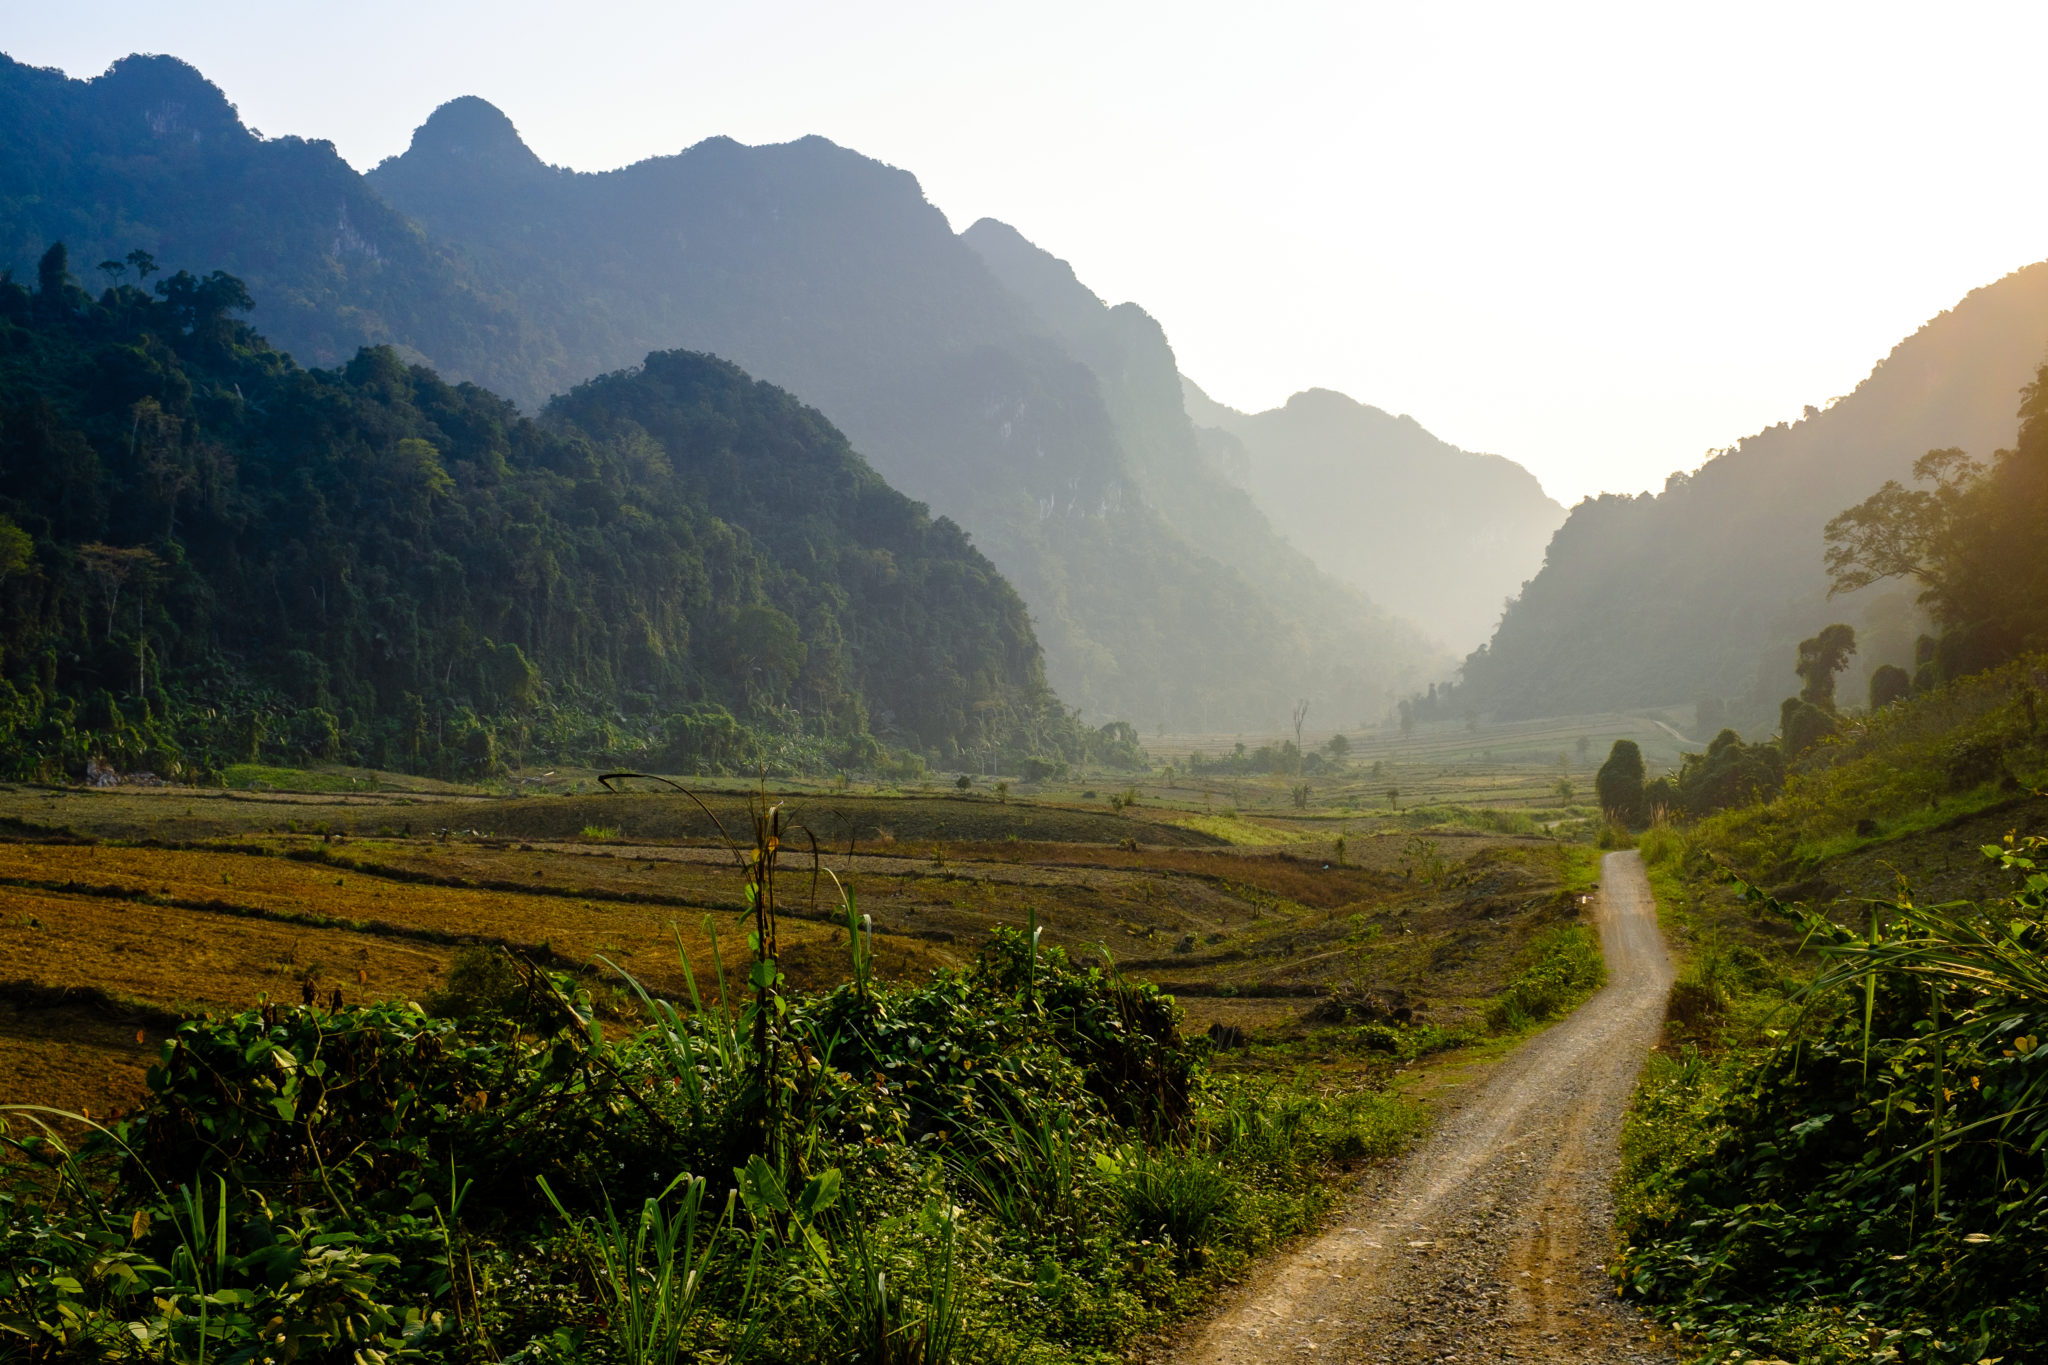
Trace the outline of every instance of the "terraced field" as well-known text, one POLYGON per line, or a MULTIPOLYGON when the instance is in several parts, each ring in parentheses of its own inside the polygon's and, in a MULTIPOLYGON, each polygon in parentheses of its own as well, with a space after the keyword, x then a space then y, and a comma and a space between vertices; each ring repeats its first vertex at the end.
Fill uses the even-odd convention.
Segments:
MULTIPOLYGON (((609 961, 673 998, 687 994, 678 941, 709 989, 714 929, 730 972, 746 954, 741 871, 707 819, 681 798, 638 796, 480 798, 13 789, 0 792, 0 1097, 111 1110, 134 1102, 157 1039, 180 1012, 245 1008, 269 998, 430 998, 465 945, 486 945, 582 974, 613 1007, 631 1009, 609 961)), ((792 808, 820 834, 781 863, 783 967, 799 986, 827 985, 848 969, 836 884, 848 886, 874 925, 877 971, 898 980, 969 963, 994 926, 1038 920, 1052 943, 1169 986, 1184 998, 1192 1028, 1216 1022, 1300 1031, 1302 1010, 1334 989, 1399 994, 1444 1023, 1466 1018, 1515 971, 1533 934, 1579 915, 1577 891, 1589 880, 1585 851, 1541 837, 1351 825, 1343 850, 1316 819, 1241 821, 1263 848, 1182 826, 1174 808, 1087 809, 1057 802, 833 794, 796 797, 792 808)), ((740 797, 710 803, 730 829, 745 823, 740 797)))

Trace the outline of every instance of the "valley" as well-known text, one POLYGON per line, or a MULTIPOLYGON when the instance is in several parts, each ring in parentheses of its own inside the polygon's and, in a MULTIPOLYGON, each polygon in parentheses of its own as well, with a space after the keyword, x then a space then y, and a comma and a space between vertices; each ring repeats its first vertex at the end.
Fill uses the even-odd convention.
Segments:
MULTIPOLYGON (((600 4, 558 33, 480 9, 454 45, 420 14, 363 49, 260 31, 143 51, 154 14, 70 26, 122 47, 90 72, 0 53, 0 1359, 64 1365, 1214 1365, 1286 1360, 1988 1365, 2048 1350, 2048 274, 2023 212, 1901 213, 1951 202, 1960 144, 1998 146, 1990 81, 1947 101, 1841 88, 1862 57, 1730 23, 1645 46, 1654 16, 1521 35, 1490 21, 1430 44, 1269 16, 1011 16, 777 15, 770 63, 699 13, 600 4), (1759 92, 1786 89, 1829 110, 1974 121, 1946 143, 1880 127, 1881 175, 1759 92), (1723 29, 1800 65, 1745 85, 1686 61, 1723 29), (1503 40, 1546 84, 1517 98, 1446 72, 1503 40), (349 91, 336 134, 280 133, 279 73, 298 99, 349 91), (1577 36, 1556 69, 1527 58, 1584 27, 1643 47, 1646 81, 1577 36), (977 32, 953 89, 922 56, 977 32), (1336 110, 1303 73, 1344 59, 1336 110), (634 35, 595 78, 579 52, 634 35), (1749 153, 1718 154, 1757 109, 1749 153)), ((1955 71, 1930 20, 1895 67, 1936 87, 1955 71)))

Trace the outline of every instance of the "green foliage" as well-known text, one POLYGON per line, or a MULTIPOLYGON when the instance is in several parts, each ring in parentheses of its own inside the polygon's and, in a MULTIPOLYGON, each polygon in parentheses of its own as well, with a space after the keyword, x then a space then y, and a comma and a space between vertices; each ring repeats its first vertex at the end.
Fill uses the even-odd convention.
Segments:
MULTIPOLYGON (((2047 842, 2030 838, 1983 850, 2015 875, 2014 891, 1993 905, 1920 906, 1905 898, 1881 908, 1868 935, 1762 899, 1761 908, 1788 916, 1820 952, 1821 971, 1797 996, 1801 1013, 1781 1012, 1776 1035, 1732 1048, 1712 1063, 1694 1054, 1653 1067, 1629 1124, 1620 1227, 1627 1246, 1615 1272, 1625 1291, 1720 1346, 1818 1361, 2032 1359, 2048 1348, 2048 1323, 2031 1288, 2047 1270, 2048 1189, 2040 1156, 2048 1136, 2048 1081, 2040 1041, 2048 1024, 2048 876, 2039 869, 2047 842)), ((1769 968, 1736 952, 1708 956, 1686 982, 1693 1024, 1768 986, 1769 968)))
POLYGON ((1632 739, 1615 740, 1608 757, 1596 775, 1596 789, 1601 809, 1612 822, 1633 829, 1647 821, 1649 814, 1645 797, 1646 768, 1639 746, 1632 739))
POLYGON ((1912 677, 1903 667, 1885 663, 1871 673, 1868 684, 1868 706, 1870 711, 1876 711, 1908 697, 1913 689, 1912 677))
POLYGON ((1747 744, 1731 729, 1724 729, 1715 737, 1704 754, 1685 754, 1674 782, 1677 810, 1696 817, 1766 799, 1781 789, 1784 779, 1784 749, 1773 743, 1747 744))
POLYGON ((2048 734, 2042 733, 2036 676, 2042 664, 2030 655, 2002 668, 1908 698, 1871 714, 1842 720, 1837 736, 1788 768, 1782 791, 1756 803, 1733 806, 1701 822, 1694 841, 1703 851, 1755 881, 1775 882, 1802 875, 1834 854, 1876 839, 1900 837, 2005 799, 2048 778, 2048 734))
POLYGON ((1799 700, 1831 714, 1835 708, 1835 678, 1847 665, 1856 648, 1854 632, 1850 626, 1834 623, 1815 636, 1800 642, 1795 670, 1804 683, 1799 700))
POLYGON ((459 959, 440 1020, 403 1006, 277 1007, 184 1024, 166 1045, 143 1110, 69 1155, 17 1110, 7 1113, 16 1156, 0 1174, 0 1328, 31 1352, 113 1360, 141 1343, 176 1358, 249 1359, 280 1336, 306 1359, 356 1349, 389 1362, 523 1352, 519 1358, 671 1362, 704 1354, 921 1360, 1113 1352, 1281 1237, 1306 1229, 1323 1206, 1323 1163, 1388 1155, 1415 1131, 1415 1108, 1384 1094, 1321 1095, 1206 1076, 1169 1000, 1011 938, 972 972, 892 990, 865 977, 816 997, 784 993, 735 1010, 699 999, 690 1012, 642 994, 650 1026, 614 1040, 577 984, 477 954, 459 959), (776 1050, 790 1141, 778 1168, 745 1116, 757 1112, 761 1036, 776 1050), (760 1008, 787 1012, 766 1036, 755 1031, 760 1008))
POLYGON ((1530 948, 1528 964, 1487 1007, 1487 1025, 1498 1032, 1512 1032, 1569 1012, 1604 983, 1607 971, 1593 932, 1583 925, 1570 925, 1545 932, 1530 948))
POLYGON ((1678 859, 1682 856, 1685 845, 1682 836, 1668 824, 1657 823, 1644 830, 1635 842, 1645 864, 1653 868, 1678 859))
POLYGON ((1081 1066, 1087 1087, 1119 1123, 1144 1132, 1172 1132, 1184 1127, 1192 1112, 1196 1076, 1195 1059, 1179 1035, 1182 1012, 1177 1002, 1149 982, 1132 981, 1111 968, 1075 969, 1062 948, 1039 949, 1034 937, 1000 926, 982 953, 979 970, 996 991, 1028 998, 1047 1024, 1063 1052, 1081 1066))
POLYGON ((1105 1158, 1117 1179, 1129 1228, 1134 1237, 1166 1243, 1182 1263, 1197 1263, 1207 1254, 1213 1234, 1233 1216, 1236 1193, 1228 1173, 1217 1159, 1203 1155, 1193 1155, 1168 1148, 1157 1153, 1138 1151, 1125 1160, 1105 1158))

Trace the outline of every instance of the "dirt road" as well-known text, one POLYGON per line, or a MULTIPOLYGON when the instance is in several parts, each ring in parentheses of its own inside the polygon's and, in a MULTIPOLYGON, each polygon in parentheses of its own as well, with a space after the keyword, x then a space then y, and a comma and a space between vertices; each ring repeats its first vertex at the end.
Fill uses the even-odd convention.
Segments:
POLYGON ((1657 1036, 1672 974, 1639 855, 1626 851, 1605 857, 1598 918, 1610 983, 1572 1017, 1531 1040, 1442 1115, 1431 1139, 1357 1193, 1329 1231, 1272 1261, 1173 1354, 1179 1365, 1273 1365, 1282 1361, 1405 1362, 1419 1361, 1668 1362, 1675 1357, 1643 1320, 1619 1304, 1600 1265, 1609 1248, 1609 1189, 1624 1106, 1646 1052, 1657 1036))

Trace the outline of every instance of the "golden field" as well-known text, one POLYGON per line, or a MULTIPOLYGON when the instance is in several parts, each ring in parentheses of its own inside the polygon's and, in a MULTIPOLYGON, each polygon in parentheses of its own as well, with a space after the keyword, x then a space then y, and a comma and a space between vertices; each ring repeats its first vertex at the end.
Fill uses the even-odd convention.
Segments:
MULTIPOLYGON (((705 991, 713 988, 709 919, 731 976, 744 972, 743 876, 729 851, 674 822, 673 802, 601 797, 461 801, 494 827, 401 832, 416 798, 323 798, 314 822, 302 797, 0 789, 0 946, 0 1100, 112 1109, 135 1103, 157 1042, 179 1012, 235 1010, 317 989, 321 998, 429 1000, 463 945, 485 943, 582 975, 611 1006, 632 1010, 607 959, 670 998, 686 996, 678 937, 705 991), (674 837, 612 833, 670 825, 674 837)), ((808 797, 796 809, 884 835, 821 851, 814 899, 811 849, 784 858, 779 876, 783 967, 797 987, 828 986, 848 970, 838 885, 874 920, 877 971, 906 980, 970 962, 994 926, 1038 920, 1051 942, 1180 992, 1191 1023, 1292 1029, 1309 996, 1335 989, 1398 991, 1455 1021, 1512 975, 1531 934, 1576 912, 1568 888, 1585 879, 1583 852, 1546 838, 1451 830, 1350 827, 1343 853, 1315 817, 1246 826, 1271 832, 1270 847, 1233 846, 1172 824, 1185 812, 1098 813, 1004 801, 808 797), (904 840, 893 830, 941 825, 970 837, 904 840)))

